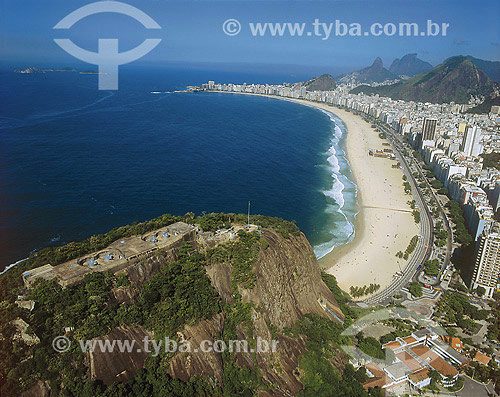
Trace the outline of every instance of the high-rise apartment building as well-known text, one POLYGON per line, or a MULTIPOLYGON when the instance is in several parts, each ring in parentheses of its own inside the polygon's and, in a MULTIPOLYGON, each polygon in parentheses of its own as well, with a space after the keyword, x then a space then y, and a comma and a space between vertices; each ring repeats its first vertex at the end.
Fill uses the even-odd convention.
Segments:
POLYGON ((476 126, 468 126, 465 131, 460 150, 468 156, 477 156, 483 152, 483 146, 481 142, 482 137, 482 133, 481 129, 476 126))
POLYGON ((437 123, 437 119, 428 118, 424 118, 422 129, 422 140, 425 141, 435 140, 435 134, 437 123))
POLYGON ((497 230, 496 232, 492 233, 485 231, 481 237, 479 243, 474 271, 472 279, 471 288, 476 289, 479 287, 483 287, 486 291, 484 297, 492 299, 494 293, 500 286, 500 235, 497 230))

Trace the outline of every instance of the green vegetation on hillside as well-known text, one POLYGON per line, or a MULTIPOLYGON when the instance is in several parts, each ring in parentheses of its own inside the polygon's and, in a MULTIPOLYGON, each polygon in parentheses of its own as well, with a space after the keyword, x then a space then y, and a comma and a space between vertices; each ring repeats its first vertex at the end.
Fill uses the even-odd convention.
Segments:
MULTIPOLYGON (((190 244, 184 243, 178 252, 178 260, 165 267, 142 286, 139 300, 131 304, 118 304, 112 298, 111 289, 124 283, 123 278, 118 278, 108 273, 97 272, 86 275, 83 281, 63 289, 54 281, 38 280, 29 297, 35 301, 35 309, 31 312, 19 310, 0 312, 1 320, 0 331, 5 338, 2 342, 2 352, 0 370, 0 380, 2 394, 9 395, 16 394, 38 379, 49 381, 54 392, 64 383, 67 395, 85 395, 88 388, 95 389, 95 385, 86 383, 87 370, 83 363, 83 354, 77 347, 76 340, 86 340, 106 334, 115 326, 129 324, 141 325, 154 332, 158 336, 175 336, 176 332, 185 324, 192 324, 202 319, 208 318, 221 310, 220 298, 212 286, 205 272, 205 255, 196 252, 190 244), (9 323, 15 314, 25 320, 33 331, 40 339, 40 343, 20 349, 17 343, 12 343, 13 330, 9 323), (52 341, 56 336, 64 335, 66 326, 73 330, 67 336, 73 341, 71 350, 64 353, 56 353, 52 347, 52 341)), ((178 385, 178 381, 170 380, 163 374, 161 382, 173 382, 171 386, 178 385)), ((15 307, 4 301, 1 306, 15 307)))
POLYGON ((210 263, 228 263, 232 265, 232 281, 237 284, 245 288, 252 288, 256 282, 256 277, 252 270, 253 265, 257 262, 257 255, 263 245, 267 243, 264 238, 255 233, 250 233, 240 230, 238 233, 239 239, 235 241, 230 241, 207 250, 207 258, 210 263))
POLYGON ((373 337, 364 337, 363 332, 359 332, 356 336, 357 342, 357 347, 362 351, 371 357, 377 358, 382 360, 385 359, 385 354, 379 341, 373 337))
POLYGON ((468 103, 471 96, 488 96, 498 88, 498 84, 488 78, 488 76, 468 59, 462 56, 457 56, 451 58, 429 71, 413 77, 409 79, 395 84, 375 87, 371 87, 366 85, 360 85, 349 92, 355 94, 362 92, 366 94, 376 94, 398 100, 439 103, 453 102, 458 103, 468 103))
POLYGON ((342 326, 322 317, 307 313, 287 334, 294 336, 305 335, 307 351, 299 360, 299 368, 302 374, 300 379, 305 388, 299 392, 299 396, 319 396, 323 397, 336 396, 380 396, 380 390, 374 389, 366 393, 359 381, 365 379, 362 374, 358 374, 350 364, 345 365, 341 373, 333 364, 335 357, 341 354, 339 346, 349 342, 347 337, 341 336, 342 326))
POLYGON ((329 274, 322 270, 321 275, 323 281, 327 286, 333 294, 341 310, 346 317, 344 323, 349 325, 350 321, 356 318, 356 314, 354 310, 347 304, 351 300, 349 294, 344 291, 339 287, 335 277, 329 274))
MULTIPOLYGON (((86 275, 82 281, 62 289, 55 281, 36 280, 28 297, 36 302, 31 312, 13 304, 18 292, 23 293, 19 272, 10 272, 2 280, 11 280, 13 288, 9 290, 5 286, 0 307, 0 389, 1 395, 17 395, 26 390, 39 380, 48 381, 54 395, 94 397, 167 395, 184 396, 232 396, 237 395, 250 396, 271 386, 265 385, 255 361, 253 367, 240 367, 233 352, 222 352, 222 385, 215 385, 207 379, 194 377, 185 382, 170 378, 166 371, 173 354, 161 351, 157 357, 148 356, 143 368, 127 383, 117 383, 107 388, 101 381, 88 381, 88 368, 76 341, 90 339, 106 335, 118 325, 139 325, 161 338, 165 336, 172 338, 186 325, 192 325, 221 313, 224 319, 223 329, 219 337, 225 341, 240 339, 243 330, 250 346, 254 345, 252 312, 260 309, 243 301, 238 288, 252 288, 257 281, 253 269, 260 251, 268 249, 269 244, 260 232, 247 232, 239 230, 237 239, 200 253, 194 244, 184 242, 178 250, 175 261, 170 261, 142 285, 137 285, 124 273, 116 275, 109 273, 97 272, 86 275), (206 266, 223 262, 230 265, 233 293, 231 302, 224 305, 206 273, 206 266), (29 324, 28 333, 38 335, 40 342, 30 347, 13 338, 15 331, 11 321, 20 317, 29 324), (53 337, 65 334, 72 342, 71 349, 63 353, 56 353, 52 346, 53 337), (126 303, 118 303, 113 292, 132 292, 137 288, 136 298, 126 303)), ((328 319, 313 315, 305 315, 290 332, 291 336, 305 335, 308 351, 300 358, 301 380, 305 386, 300 395, 328 395, 379 396, 379 389, 366 393, 360 383, 367 379, 364 371, 355 371, 350 365, 338 367, 333 363, 342 363, 340 345, 350 341, 340 335, 344 327, 328 319)), ((229 227, 232 222, 244 223, 247 216, 231 214, 205 214, 196 219, 192 213, 182 217, 163 216, 152 221, 115 229, 111 232, 66 247, 48 248, 42 256, 30 258, 27 266, 38 265, 48 259, 62 261, 71 256, 110 242, 118 236, 140 234, 180 220, 198 224, 205 230, 216 230, 221 227, 229 227)), ((275 218, 252 216, 250 222, 265 227, 273 228, 285 238, 301 235, 295 224, 275 218)), ((322 273, 322 278, 333 293, 346 317, 345 326, 357 317, 356 310, 348 306, 349 296, 339 288, 333 276, 322 273)), ((165 262, 166 254, 160 250, 142 261, 165 262)), ((379 347, 367 338, 367 349, 379 347)), ((279 332, 271 326, 272 333, 279 332)))
MULTIPOLYGON (((247 216, 243 214, 220 214, 216 213, 206 214, 196 217, 192 212, 182 216, 176 216, 165 214, 151 220, 140 223, 135 222, 130 225, 118 227, 106 233, 92 236, 80 242, 73 242, 57 247, 48 247, 31 254, 27 260, 19 264, 0 276, 0 300, 13 300, 17 294, 16 290, 22 286, 21 273, 43 265, 50 264, 54 266, 90 253, 103 249, 113 242, 120 239, 136 235, 141 235, 149 232, 181 221, 192 224, 199 223, 204 231, 214 231, 225 226, 230 226, 232 222, 243 224, 247 223, 247 216)), ((285 238, 300 235, 300 231, 294 222, 289 222, 279 218, 257 215, 251 215, 250 222, 259 226, 273 229, 285 238)))
POLYGON ((466 113, 479 114, 487 114, 491 111, 491 107, 494 106, 499 106, 500 104, 500 96, 497 96, 493 98, 490 97, 485 99, 483 102, 476 106, 470 109, 468 109, 466 113))

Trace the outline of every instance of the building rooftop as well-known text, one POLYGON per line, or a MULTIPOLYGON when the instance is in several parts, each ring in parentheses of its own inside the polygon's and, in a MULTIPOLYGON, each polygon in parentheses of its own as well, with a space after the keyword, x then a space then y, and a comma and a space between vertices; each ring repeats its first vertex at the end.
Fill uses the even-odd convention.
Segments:
POLYGON ((418 330, 412 333, 418 339, 420 339, 426 336, 430 336, 432 333, 432 331, 427 328, 423 328, 423 329, 418 330))
POLYGON ((393 350, 401 347, 401 343, 397 341, 392 341, 383 345, 383 348, 387 348, 393 350))
POLYGON ((429 377, 429 372, 430 372, 428 368, 423 368, 425 369, 422 369, 409 375, 408 377, 413 383, 417 384, 423 381, 429 377))
MULTIPOLYGON (((432 341, 437 347, 441 349, 456 362, 461 366, 470 361, 468 358, 461 354, 456 350, 446 343, 441 339, 436 339, 432 341)), ((459 340, 461 339, 455 338, 459 340)))
POLYGON ((389 366, 384 369, 387 374, 394 380, 397 381, 402 379, 406 376, 412 372, 403 362, 397 362, 389 366))
POLYGON ((86 255, 66 262, 56 266, 46 265, 40 267, 24 273, 23 276, 25 283, 28 287, 35 279, 42 278, 48 280, 56 278, 63 287, 79 281, 87 274, 96 271, 109 271, 115 273, 126 268, 130 265, 129 261, 150 253, 156 250, 168 248, 181 241, 184 237, 190 233, 194 233, 195 227, 183 222, 178 222, 173 224, 151 232, 141 236, 134 236, 115 241, 103 250, 86 255))
POLYGON ((439 357, 438 355, 431 350, 426 346, 422 344, 423 345, 419 345, 411 347, 410 350, 417 355, 423 360, 428 363, 433 360, 439 357))
POLYGON ((429 365, 434 369, 440 373, 443 377, 454 377, 458 375, 458 371, 452 366, 450 364, 440 357, 437 357, 429 362, 429 365))
POLYGON ((441 335, 438 337, 456 350, 460 352, 463 350, 463 344, 460 338, 446 335, 441 335))
POLYGON ((417 338, 416 340, 413 336, 406 336, 408 337, 403 337, 402 340, 407 344, 411 344, 417 342, 417 338))
POLYGON ((25 271, 22 275, 24 281, 27 286, 31 285, 34 280, 41 278, 41 279, 50 280, 56 277, 56 275, 54 271, 54 267, 49 264, 27 271, 25 271))
POLYGON ((396 357, 408 367, 412 372, 418 370, 422 368, 418 361, 407 352, 405 351, 404 351, 397 354, 396 353, 396 357))
POLYGON ((479 362, 487 366, 491 359, 492 358, 478 351, 475 356, 474 359, 474 360, 479 362))

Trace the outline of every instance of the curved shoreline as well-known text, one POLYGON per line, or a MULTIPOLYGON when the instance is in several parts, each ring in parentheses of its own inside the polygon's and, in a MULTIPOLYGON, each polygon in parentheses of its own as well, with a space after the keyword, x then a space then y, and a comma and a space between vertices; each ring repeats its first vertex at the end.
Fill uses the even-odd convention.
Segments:
POLYGON ((231 92, 220 92, 237 94, 252 95, 293 102, 331 113, 342 120, 347 129, 345 144, 345 154, 351 168, 351 177, 357 188, 356 195, 358 211, 355 217, 355 234, 352 240, 335 248, 330 252, 318 260, 322 268, 335 276, 340 287, 347 292, 351 286, 367 286, 371 284, 379 284, 381 289, 387 287, 408 262, 395 256, 398 251, 404 251, 412 237, 420 232, 413 219, 410 208, 407 203, 413 197, 404 193, 401 168, 392 168, 394 161, 367 155, 369 149, 384 150, 383 141, 373 129, 360 117, 326 104, 299 99, 249 93, 231 92))
MULTIPOLYGON (((345 148, 345 141, 348 130, 344 122, 336 115, 331 111, 312 106, 305 105, 326 114, 335 125, 330 143, 331 145, 327 151, 328 155, 327 161, 331 170, 330 177, 331 188, 321 191, 329 200, 333 200, 334 204, 328 204, 325 214, 330 214, 330 207, 335 208, 335 213, 342 215, 344 224, 338 224, 337 226, 342 229, 342 234, 337 238, 334 236, 327 241, 317 244, 313 246, 316 256, 319 260, 329 254, 337 247, 342 246, 352 241, 356 234, 356 217, 359 211, 357 196, 358 188, 354 181, 347 155, 345 148), (345 226, 350 230, 343 230, 345 226), (341 204, 339 201, 341 195, 341 204), (338 189, 340 184, 342 187, 338 189)), ((328 231, 333 235, 334 229, 328 231)))
MULTIPOLYGON (((319 259, 320 266, 329 273, 336 276, 339 286, 347 292, 351 286, 366 286, 372 283, 379 284, 382 289, 391 283, 396 272, 406 267, 406 261, 396 258, 396 252, 405 250, 411 238, 419 232, 406 202, 411 196, 404 195, 402 181, 402 170, 390 167, 395 162, 385 159, 368 156, 368 149, 383 149, 382 142, 377 133, 360 117, 326 104, 299 99, 249 93, 231 92, 220 92, 237 94, 252 95, 293 102, 311 107, 340 119, 346 127, 346 131, 339 140, 343 142, 343 156, 347 161, 351 171, 347 179, 354 183, 357 209, 352 220, 348 218, 346 222, 353 223, 354 229, 351 240, 336 247, 319 259), (374 233, 375 228, 379 229, 374 233)), ((18 264, 21 260, 6 267, 2 273, 18 264)), ((347 176, 339 171, 340 175, 347 176)))

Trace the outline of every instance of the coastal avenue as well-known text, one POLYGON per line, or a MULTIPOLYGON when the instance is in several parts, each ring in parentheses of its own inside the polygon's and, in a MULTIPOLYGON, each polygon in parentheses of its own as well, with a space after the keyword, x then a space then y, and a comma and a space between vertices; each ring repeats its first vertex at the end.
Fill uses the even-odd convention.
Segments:
MULTIPOLYGON (((444 271, 448 266, 450 264, 454 238, 453 233, 448 217, 445 212, 440 200, 438 198, 435 193, 435 189, 431 185, 418 160, 414 158, 410 152, 410 156, 412 157, 412 162, 416 167, 419 173, 424 180, 431 194, 433 199, 437 206, 441 217, 448 234, 447 241, 446 256, 441 270, 444 271)), ((385 126, 381 126, 382 129, 392 137, 392 139, 397 140, 399 148, 405 144, 404 143, 400 136, 393 130, 385 126)), ((434 283, 430 282, 430 285, 435 285, 439 284, 439 278, 434 283)))
POLYGON ((416 248, 407 265, 403 270, 401 276, 397 278, 387 287, 378 293, 361 302, 367 305, 374 306, 387 303, 391 300, 393 295, 399 291, 409 283, 415 275, 419 266, 426 262, 430 257, 433 241, 433 224, 430 212, 422 192, 417 185, 416 181, 406 160, 400 151, 400 146, 395 142, 395 138, 392 131, 384 126, 382 128, 386 134, 396 156, 402 167, 403 171, 407 178, 412 188, 413 194, 417 205, 420 209, 421 218, 420 223, 421 234, 418 240, 416 248))

